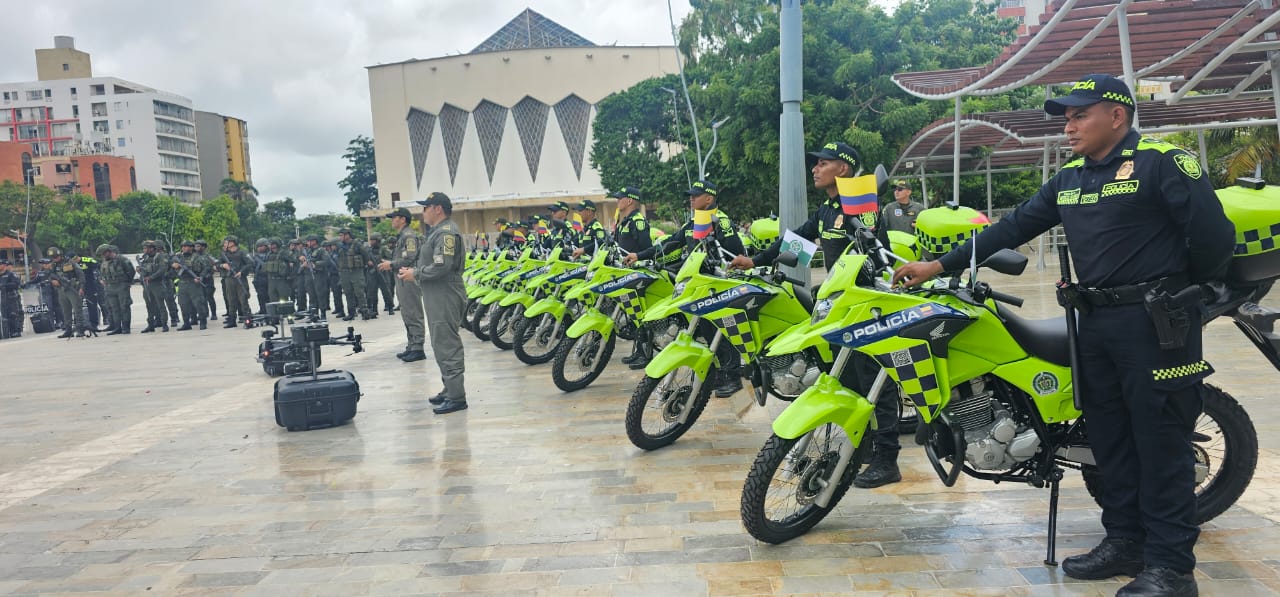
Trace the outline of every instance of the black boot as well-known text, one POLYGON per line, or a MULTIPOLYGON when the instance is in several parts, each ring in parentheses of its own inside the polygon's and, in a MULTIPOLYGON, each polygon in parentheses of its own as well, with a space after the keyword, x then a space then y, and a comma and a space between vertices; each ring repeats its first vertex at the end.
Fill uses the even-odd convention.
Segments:
POLYGON ((1181 573, 1171 568, 1163 567, 1153 567, 1142 570, 1133 581, 1123 587, 1116 593, 1117 597, 1145 597, 1149 596, 1176 597, 1197 597, 1198 589, 1193 573, 1181 573))
POLYGON ((68 329, 65 329, 64 333, 56 337, 59 338, 69 338, 73 336, 73 333, 70 328, 66 328, 68 329))
POLYGON ((191 320, 184 321, 184 322, 182 327, 177 328, 177 331, 187 331, 192 329, 193 323, 191 320))
POLYGON ((467 409, 468 407, 467 403, 465 399, 445 398, 442 402, 432 409, 435 414, 445 414, 467 409))
POLYGON ((203 317, 201 317, 199 321, 199 329, 202 330, 206 330, 207 328, 207 319, 203 317))
POLYGON ((1081 580, 1100 580, 1120 575, 1133 576, 1144 570, 1143 545, 1135 539, 1115 537, 1107 537, 1097 546, 1087 553, 1065 558, 1062 562, 1062 570, 1067 576, 1081 580))
POLYGON ((118 335, 124 333, 122 329, 119 327, 115 327, 106 333, 107 336, 114 335, 118 335))
POLYGON ((408 351, 398 358, 405 362, 409 363, 427 359, 426 358, 425 352, 421 350, 417 350, 413 351, 408 351))
POLYGON ((152 333, 155 329, 155 324, 149 321, 147 327, 140 331, 140 333, 152 333))
POLYGON ((162 332, 169 332, 170 330, 169 325, 165 324, 162 320, 161 324, 162 328, 162 332))
POLYGON ((443 389, 437 395, 432 397, 428 399, 428 402, 433 405, 439 405, 443 403, 446 399, 443 389))
POLYGON ((855 478, 853 484, 860 488, 873 488, 901 481, 901 475, 897 463, 897 452, 890 454, 878 452, 873 455, 871 463, 860 473, 855 478))

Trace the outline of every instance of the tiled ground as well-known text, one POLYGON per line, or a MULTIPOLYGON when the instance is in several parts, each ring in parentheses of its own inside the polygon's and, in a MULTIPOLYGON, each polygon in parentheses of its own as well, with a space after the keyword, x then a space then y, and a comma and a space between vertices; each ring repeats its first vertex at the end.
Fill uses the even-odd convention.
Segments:
MULTIPOLYGON (((289 434, 273 424, 270 381, 252 360, 257 333, 236 329, 61 341, 47 336, 0 342, 0 355, 9 370, 0 394, 0 594, 44 593, 250 595, 334 594, 655 595, 853 594, 862 595, 1110 595, 1123 581, 1078 583, 1043 565, 1047 490, 963 480, 947 489, 936 479, 918 447, 903 452, 905 482, 874 491, 852 489, 832 515, 807 535, 781 547, 758 544, 740 526, 738 508, 743 478, 781 405, 761 409, 740 397, 713 401, 694 430, 670 448, 645 454, 626 441, 622 412, 639 375, 614 364, 605 378, 586 391, 565 395, 551 384, 548 366, 530 367, 466 335, 471 410, 435 417, 423 400, 440 388, 432 361, 405 365, 390 356, 403 348, 400 322, 385 316, 357 327, 371 340, 368 353, 346 357, 338 347, 325 349, 326 364, 354 371, 365 391, 355 423, 334 429, 289 434)), ((1271 388, 1278 375, 1227 322, 1216 322, 1207 333, 1216 382, 1235 394, 1254 417, 1263 447, 1257 477, 1238 506, 1206 526, 1197 550, 1203 595, 1268 595, 1280 593, 1280 441, 1271 388)), ((1096 508, 1075 476, 1064 485, 1059 536, 1060 557, 1087 549, 1102 536, 1096 508)), ((1025 311, 1056 315, 1042 275, 1030 273, 999 288, 1031 299, 1025 311)))

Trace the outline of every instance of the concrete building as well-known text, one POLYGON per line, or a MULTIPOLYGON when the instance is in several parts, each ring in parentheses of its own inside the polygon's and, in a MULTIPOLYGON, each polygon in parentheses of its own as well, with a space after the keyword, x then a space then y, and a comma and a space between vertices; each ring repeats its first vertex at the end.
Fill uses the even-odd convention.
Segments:
POLYGON ((134 159, 137 188, 176 196, 187 202, 195 203, 202 199, 194 113, 191 100, 181 96, 117 78, 93 76, 89 54, 76 50, 72 37, 55 37, 55 48, 36 50, 38 81, 0 84, 0 141, 15 141, 29 144, 33 158, 97 154, 106 154, 134 159))
POLYGON ((469 53, 368 67, 379 198, 378 214, 441 190, 454 199, 455 217, 468 233, 484 231, 495 217, 514 218, 545 211, 546 205, 559 200, 574 202, 589 198, 601 205, 597 214, 609 224, 613 201, 605 199, 599 175, 591 166, 589 153, 596 103, 645 79, 678 72, 675 47, 599 46, 531 10, 525 10, 469 53))
POLYGON ((1017 30, 1017 35, 1025 35, 1030 27, 1038 25, 1046 7, 1046 0, 1001 0, 997 8, 997 15, 1004 18, 1011 18, 1019 20, 1019 26, 1017 30))
POLYGON ((107 154, 75 153, 67 155, 33 156, 29 144, 21 142, 0 142, 0 181, 9 181, 23 185, 30 184, 47 186, 60 193, 78 192, 92 196, 101 201, 117 199, 123 194, 137 190, 134 159, 107 154))
POLYGON ((196 128, 202 191, 204 199, 219 196, 221 182, 227 178, 252 185, 247 123, 243 120, 210 112, 196 111, 196 128))

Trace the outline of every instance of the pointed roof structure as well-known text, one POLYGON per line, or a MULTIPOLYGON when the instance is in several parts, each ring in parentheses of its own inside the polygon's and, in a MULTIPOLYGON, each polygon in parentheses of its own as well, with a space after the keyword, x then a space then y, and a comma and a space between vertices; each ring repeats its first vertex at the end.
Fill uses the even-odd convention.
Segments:
POLYGON ((595 47, 595 44, 531 9, 527 8, 470 52, 473 54, 487 52, 518 49, 573 47, 595 47))

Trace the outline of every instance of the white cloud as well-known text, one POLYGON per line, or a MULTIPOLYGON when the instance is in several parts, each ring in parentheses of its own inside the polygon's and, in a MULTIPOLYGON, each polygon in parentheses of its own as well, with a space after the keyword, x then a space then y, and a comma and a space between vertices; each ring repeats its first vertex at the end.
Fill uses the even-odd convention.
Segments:
MULTIPOLYGON (((659 0, 496 0, 480 3, 469 0, 215 0, 207 2, 166 2, 159 0, 114 0, 110 2, 47 0, 8 11, 6 33, 0 37, 0 81, 34 80, 34 49, 52 47, 54 35, 75 36, 77 49, 91 53, 95 75, 118 77, 188 97, 199 108, 248 120, 254 182, 265 202, 293 196, 300 214, 343 211, 343 198, 335 183, 346 175, 342 154, 350 138, 371 133, 366 66, 469 51, 528 7, 598 44, 658 45, 671 43, 666 3, 659 0)), ((688 0, 672 0, 677 21, 689 12, 688 0)))

